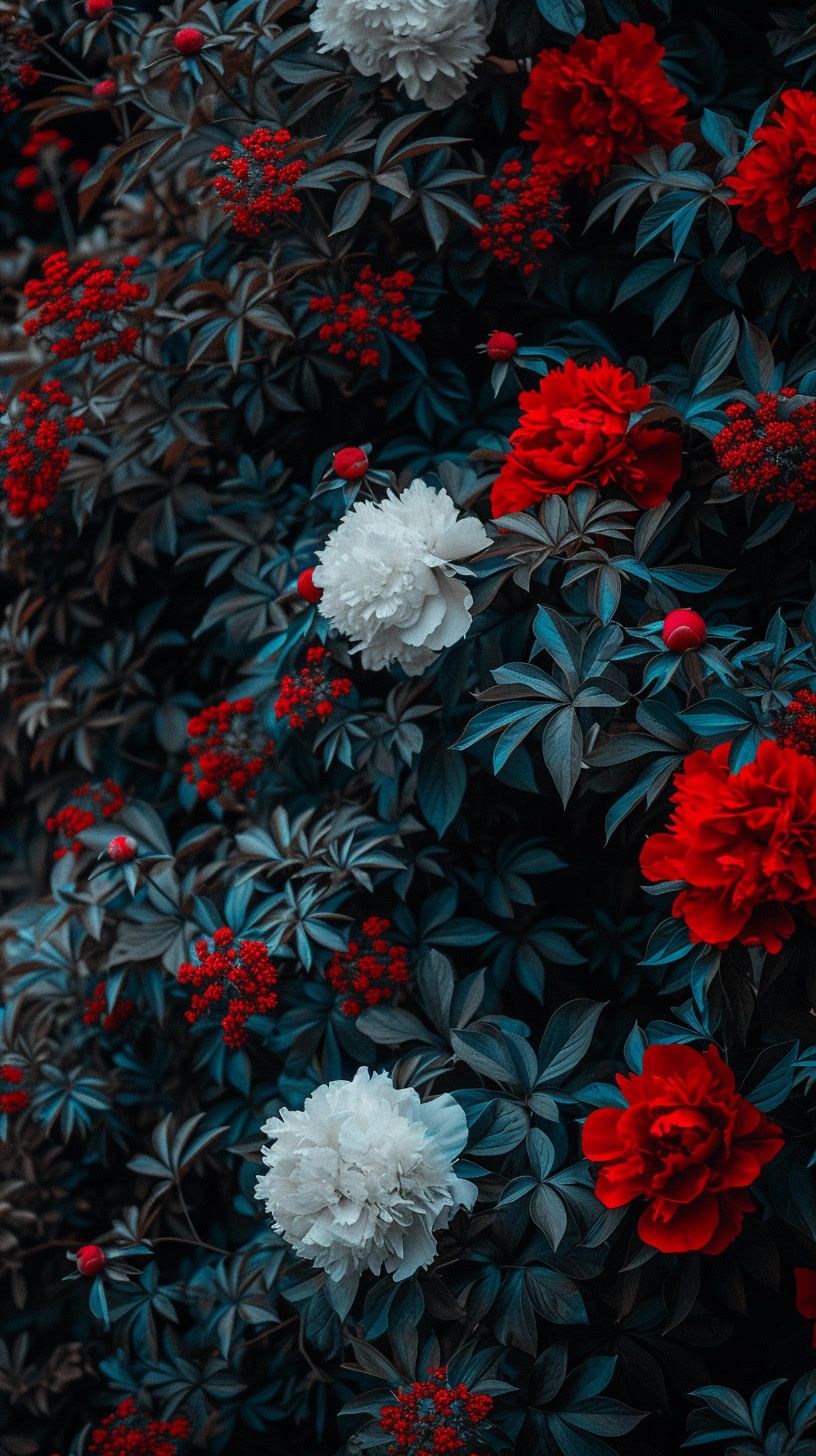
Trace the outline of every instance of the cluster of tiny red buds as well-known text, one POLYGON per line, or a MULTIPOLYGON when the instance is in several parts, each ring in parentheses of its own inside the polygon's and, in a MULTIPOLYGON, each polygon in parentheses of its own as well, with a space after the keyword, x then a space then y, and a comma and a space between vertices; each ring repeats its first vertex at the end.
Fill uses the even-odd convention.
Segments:
POLYGON ((36 84, 42 74, 31 64, 30 55, 37 45, 37 38, 33 30, 10 14, 5 14, 0 17, 0 75, 4 79, 0 83, 0 112, 7 114, 19 107, 21 99, 19 92, 36 84))
POLYGON ((325 648, 317 646, 308 649, 304 666, 294 675, 287 674, 282 678, 274 709, 277 720, 287 718, 290 729, 303 730, 309 720, 325 721, 332 714, 337 700, 348 695, 352 689, 352 681, 345 677, 331 677, 330 670, 331 659, 325 648))
MULTIPOLYGON (((15 186, 21 190, 38 189, 34 192, 33 206, 36 211, 46 214, 53 213, 58 207, 53 185, 60 185, 57 175, 61 157, 72 149, 73 144, 70 139, 54 128, 34 129, 21 149, 21 157, 29 164, 22 167, 15 175, 15 186)), ((80 181, 92 165, 87 159, 75 158, 67 166, 67 176, 74 181, 80 181)))
POLYGON ((785 387, 775 393, 762 393, 757 396, 757 407, 754 411, 742 402, 733 402, 725 409, 730 421, 714 438, 713 445, 718 464, 728 476, 731 489, 736 493, 762 492, 769 504, 791 504, 799 511, 813 509, 816 505, 816 401, 792 409, 785 403, 797 395, 793 388, 785 387))
POLYGON ((125 802, 124 790, 112 778, 106 778, 100 785, 84 784, 75 789, 72 794, 73 803, 68 804, 46 820, 46 829, 67 842, 53 851, 52 859, 58 861, 68 854, 79 855, 85 847, 77 836, 103 819, 110 819, 120 812, 125 802))
POLYGON ((370 916, 362 923, 359 935, 350 940, 345 950, 335 952, 326 971, 326 979, 336 993, 344 997, 340 1009, 347 1017, 357 1017, 365 1008, 381 1003, 395 1001, 409 980, 406 946, 391 943, 386 934, 391 928, 391 922, 384 917, 370 916))
POLYGON ((210 161, 225 166, 226 172, 211 182, 221 200, 225 214, 230 218, 235 231, 246 237, 256 237, 276 219, 302 210, 301 200, 292 189, 307 169, 304 159, 287 160, 287 151, 292 142, 291 134, 285 128, 274 132, 266 127, 260 127, 243 137, 235 148, 224 145, 217 146, 210 155, 210 161))
POLYGON ((370 265, 365 265, 350 289, 335 299, 328 294, 310 299, 310 310, 328 317, 319 329, 319 338, 328 344, 329 353, 341 355, 348 361, 356 361, 365 366, 377 366, 381 360, 377 344, 380 334, 388 333, 408 341, 416 340, 422 329, 407 304, 407 291, 415 282, 414 275, 404 270, 385 276, 375 273, 370 265))
POLYGON ((9 1064, 1 1064, 0 1069, 0 1113, 11 1115, 22 1111, 30 1104, 30 1095, 23 1085, 26 1079, 24 1070, 20 1066, 9 1064))
POLYGON ((264 942, 244 940, 235 945, 233 932, 227 926, 214 931, 211 949, 206 939, 199 940, 194 947, 198 963, 182 963, 177 974, 178 983, 193 988, 194 992, 185 1017, 192 1025, 208 1013, 226 1004, 226 1010, 222 1017, 223 1040, 228 1047, 235 1049, 245 1044, 248 1036, 246 1023, 252 1015, 268 1013, 276 1006, 278 997, 274 988, 278 978, 277 968, 271 962, 264 942))
POLYGON ((196 785, 199 798, 208 801, 227 791, 253 799, 257 791, 249 786, 261 773, 267 761, 274 753, 274 741, 261 733, 254 717, 255 699, 248 697, 234 701, 224 701, 203 709, 187 721, 190 759, 183 766, 186 782, 196 785))
POLYGON ((559 181, 544 163, 534 163, 527 172, 521 161, 507 161, 488 184, 489 190, 474 197, 474 206, 481 216, 481 226, 474 230, 480 250, 489 252, 500 262, 519 268, 524 275, 529 275, 541 266, 541 256, 566 229, 566 209, 562 202, 559 181))
POLYGON ((816 692, 804 688, 798 690, 787 704, 773 719, 773 730, 777 743, 805 755, 816 756, 816 692))
POLYGON ((87 998, 83 1015, 83 1023, 88 1026, 99 1025, 104 1032, 113 1033, 129 1020, 136 1010, 135 1002, 128 998, 120 998, 112 1010, 108 1012, 106 994, 106 982, 103 980, 97 984, 91 997, 87 998))
POLYGON ((69 462, 70 451, 66 442, 86 429, 84 417, 71 413, 72 399, 57 381, 47 381, 36 391, 21 391, 14 410, 14 416, 3 430, 0 464, 9 513, 16 517, 31 518, 48 509, 55 499, 60 482, 69 462))
POLYGON ((43 279, 28 281, 24 289, 27 308, 39 311, 25 322, 25 331, 30 337, 44 333, 52 339, 51 352, 60 360, 73 358, 92 348, 96 362, 108 364, 124 353, 132 353, 138 341, 138 330, 131 324, 122 325, 122 315, 147 299, 149 290, 143 282, 133 282, 132 275, 141 263, 140 257, 125 257, 119 266, 107 266, 98 259, 87 260, 72 270, 66 251, 50 255, 43 264, 43 279))
POLYGON ((190 1424, 184 1417, 176 1417, 169 1421, 153 1419, 140 1411, 133 1397, 127 1397, 92 1431, 86 1448, 90 1456, 176 1456, 180 1443, 187 1441, 190 1435, 190 1424))
POLYGON ((392 1439, 388 1449, 388 1456, 476 1456, 473 1445, 474 1440, 479 1441, 476 1429, 489 1414, 493 1403, 490 1395, 471 1393, 465 1384, 449 1386, 447 1368, 428 1369, 427 1379, 398 1390, 395 1396, 396 1404, 383 1407, 380 1412, 380 1422, 384 1430, 392 1439))

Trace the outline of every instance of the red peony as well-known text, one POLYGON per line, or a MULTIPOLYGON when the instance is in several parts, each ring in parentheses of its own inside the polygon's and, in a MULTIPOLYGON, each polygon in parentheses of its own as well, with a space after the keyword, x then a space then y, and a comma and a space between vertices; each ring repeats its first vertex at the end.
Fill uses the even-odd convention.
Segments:
POLYGON ((537 388, 520 394, 521 422, 511 437, 511 450, 493 487, 491 503, 493 517, 517 511, 551 494, 568 495, 579 485, 620 487, 639 505, 648 509, 666 500, 681 471, 681 442, 676 432, 639 423, 630 429, 631 414, 645 409, 651 401, 651 386, 637 386, 633 374, 604 359, 590 366, 580 366, 571 360, 542 379, 537 388))
POLYGON ((732 774, 728 767, 729 743, 691 753, 675 778, 673 800, 675 807, 668 831, 650 836, 641 853, 641 868, 648 881, 683 881, 686 886, 674 900, 673 915, 685 919, 691 938, 724 949, 735 940, 776 953, 795 928, 789 905, 803 904, 810 914, 816 914, 816 761, 774 741, 761 742, 755 760, 732 774))
POLYGON ((98 1245, 91 1244, 81 1247, 77 1254, 77 1267, 80 1273, 87 1277, 94 1277, 101 1272, 106 1263, 106 1256, 104 1250, 98 1245))
POLYGON ((727 180, 734 193, 729 202, 738 209, 738 223, 743 230, 754 235, 774 254, 792 252, 802 269, 816 268, 816 201, 801 206, 801 199, 816 186, 816 94, 799 90, 786 90, 781 97, 781 111, 768 123, 754 133, 754 145, 741 159, 734 174, 727 180))
POLYGON ((754 1211, 754 1203, 745 1191, 784 1145, 778 1127, 735 1090, 734 1075, 712 1044, 704 1053, 677 1043, 646 1048, 642 1074, 616 1078, 628 1106, 598 1109, 590 1114, 583 1127, 583 1154, 592 1161, 602 1164, 594 1192, 606 1208, 619 1208, 641 1197, 648 1201, 637 1225, 642 1241, 664 1253, 698 1252, 720 1254, 739 1234, 744 1214, 754 1211))
POLYGON ((581 36, 565 51, 555 48, 543 51, 533 68, 522 101, 530 119, 522 137, 538 143, 533 159, 547 164, 554 174, 597 187, 615 163, 625 161, 656 143, 671 148, 681 140, 685 118, 680 113, 687 99, 668 79, 660 66, 665 54, 651 26, 624 23, 619 31, 595 40, 581 36))

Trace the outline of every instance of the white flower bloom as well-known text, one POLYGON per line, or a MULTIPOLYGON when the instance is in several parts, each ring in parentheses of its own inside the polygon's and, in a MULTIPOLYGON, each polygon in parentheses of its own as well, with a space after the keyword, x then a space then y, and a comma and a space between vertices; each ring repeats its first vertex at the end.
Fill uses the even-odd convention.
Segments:
POLYGON ((453 501, 444 490, 435 490, 417 479, 399 497, 392 493, 380 503, 357 502, 347 513, 319 553, 312 580, 322 591, 319 609, 338 631, 350 638, 365 668, 378 669, 397 661, 409 675, 418 675, 431 663, 438 652, 465 637, 471 622, 472 594, 455 573, 471 575, 466 567, 452 565, 485 549, 490 541, 481 523, 473 517, 460 517, 453 501))
POLYGON ((478 1191, 473 1183, 456 1177, 451 1164, 467 1142, 465 1113, 447 1093, 422 1103, 414 1088, 396 1089, 387 1073, 372 1073, 362 1067, 351 1081, 336 1080, 314 1090, 301 1112, 284 1109, 261 1128, 271 1142, 261 1150, 268 1171, 258 1178, 255 1191, 274 1220, 274 1229, 302 1256, 327 1272, 329 1296, 342 1317, 349 1311, 363 1269, 379 1274, 384 1268, 400 1282, 431 1262, 436 1251, 435 1231, 446 1228, 456 1210, 472 1208, 478 1191))
POLYGON ((485 0, 384 0, 319 0, 310 19, 312 29, 321 36, 319 51, 346 50, 354 67, 365 76, 378 75, 384 80, 398 78, 408 96, 435 109, 446 107, 462 95, 478 61, 486 54, 488 22, 485 0))

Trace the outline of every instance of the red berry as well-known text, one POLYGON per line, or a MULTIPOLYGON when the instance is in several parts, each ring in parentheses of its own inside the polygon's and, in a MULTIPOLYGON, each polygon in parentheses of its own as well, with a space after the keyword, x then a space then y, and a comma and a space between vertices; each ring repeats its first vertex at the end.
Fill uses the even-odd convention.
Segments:
POLYGON ((117 82, 112 78, 106 78, 99 81, 93 88, 92 95, 100 100, 110 100, 117 94, 117 82))
POLYGON ((174 46, 181 55, 189 57, 197 55, 201 50, 205 42, 205 36, 199 29, 192 27, 182 27, 174 35, 174 46))
POLYGON ((308 568, 299 575, 297 582, 297 592, 307 603, 316 604, 321 599, 322 589, 316 586, 313 580, 314 568, 308 568))
POLYGON ((121 835, 113 837, 108 846, 108 856, 114 863, 120 863, 132 860, 136 855, 138 847, 135 839, 128 835, 121 835))
POLYGON ((493 331, 487 341, 486 349, 487 357, 496 362, 507 362, 514 356, 518 348, 518 342, 514 335, 504 331, 493 331))
POLYGON ((80 1273, 88 1277, 93 1277, 100 1273, 106 1263, 106 1256, 104 1250, 99 1246, 92 1243, 79 1249, 77 1256, 77 1266, 80 1273))
POLYGON ((369 463, 368 457, 364 451, 358 447, 344 447, 333 454, 333 468, 336 475, 345 480, 350 481, 359 479, 366 474, 369 463))
POLYGON ((662 629, 662 637, 665 644, 671 651, 680 652, 701 647, 706 639, 706 624, 698 612, 685 608, 678 608, 669 613, 665 618, 662 629))
POLYGON ((85 11, 89 19, 99 19, 105 14, 113 9, 113 0, 85 0, 85 11))

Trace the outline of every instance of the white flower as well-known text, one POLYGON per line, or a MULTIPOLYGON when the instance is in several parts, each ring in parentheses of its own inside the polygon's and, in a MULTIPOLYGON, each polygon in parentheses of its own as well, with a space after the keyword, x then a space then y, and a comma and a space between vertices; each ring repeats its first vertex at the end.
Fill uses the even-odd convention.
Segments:
POLYGON ((271 1142, 261 1150, 268 1171, 257 1179, 255 1194, 273 1217, 275 1230, 302 1256, 327 1272, 329 1296, 342 1317, 349 1311, 363 1269, 379 1274, 384 1268, 400 1282, 431 1262, 436 1250, 435 1230, 446 1228, 456 1210, 473 1208, 477 1186, 455 1176, 451 1165, 468 1138, 464 1112, 447 1093, 423 1103, 414 1088, 396 1089, 388 1074, 359 1069, 352 1081, 335 1080, 314 1090, 301 1112, 284 1109, 261 1128, 271 1142))
POLYGON ((478 519, 460 517, 450 496, 418 479, 399 496, 391 493, 380 503, 358 502, 349 510, 317 556, 313 579, 322 592, 319 609, 337 630, 352 640, 365 668, 377 669, 398 661, 409 675, 418 675, 431 663, 438 652, 463 638, 471 623, 472 595, 455 573, 473 574, 465 567, 452 565, 487 548, 490 540, 478 519))
POLYGON ((484 0, 395 0, 319 0, 310 20, 312 29, 321 36, 319 51, 335 51, 344 47, 354 67, 365 76, 376 75, 387 81, 397 77, 408 96, 435 109, 447 106, 461 96, 478 60, 486 53, 488 21, 484 0))

